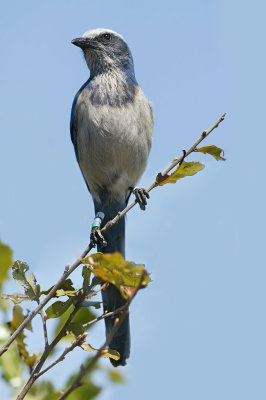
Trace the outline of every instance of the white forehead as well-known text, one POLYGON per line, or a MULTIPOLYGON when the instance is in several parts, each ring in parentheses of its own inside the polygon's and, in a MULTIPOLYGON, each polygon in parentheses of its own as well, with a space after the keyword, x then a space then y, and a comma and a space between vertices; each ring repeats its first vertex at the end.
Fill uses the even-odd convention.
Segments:
POLYGON ((119 37, 123 40, 125 41, 125 38, 124 40, 123 36, 112 30, 103 28, 96 28, 98 29, 93 29, 86 32, 81 36, 84 38, 88 38, 92 39, 96 37, 105 33, 109 33, 119 37))

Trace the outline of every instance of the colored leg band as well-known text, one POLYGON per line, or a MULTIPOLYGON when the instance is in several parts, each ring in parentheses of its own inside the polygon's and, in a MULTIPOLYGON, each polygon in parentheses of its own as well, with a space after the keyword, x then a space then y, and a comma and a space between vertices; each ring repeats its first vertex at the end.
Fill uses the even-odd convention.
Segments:
POLYGON ((102 221, 103 220, 105 215, 103 214, 105 213, 100 212, 99 211, 96 215, 92 224, 92 228, 96 228, 94 227, 100 228, 102 221))

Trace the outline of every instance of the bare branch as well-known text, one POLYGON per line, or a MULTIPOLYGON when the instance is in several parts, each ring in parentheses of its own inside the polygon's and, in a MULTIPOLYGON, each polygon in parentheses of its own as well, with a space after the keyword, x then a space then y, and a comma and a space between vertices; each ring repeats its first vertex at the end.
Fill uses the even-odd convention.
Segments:
POLYGON ((108 317, 113 316, 119 313, 127 308, 127 303, 125 303, 125 304, 114 311, 110 312, 106 312, 100 316, 84 324, 83 323, 83 328, 85 328, 85 329, 90 326, 99 321, 108 317))
POLYGON ((52 363, 46 368, 40 372, 35 374, 35 380, 37 379, 44 374, 49 370, 60 362, 64 360, 66 355, 70 352, 74 350, 75 348, 79 346, 83 343, 84 339, 87 334, 83 334, 78 337, 75 342, 72 343, 69 347, 65 348, 65 349, 61 355, 52 363))

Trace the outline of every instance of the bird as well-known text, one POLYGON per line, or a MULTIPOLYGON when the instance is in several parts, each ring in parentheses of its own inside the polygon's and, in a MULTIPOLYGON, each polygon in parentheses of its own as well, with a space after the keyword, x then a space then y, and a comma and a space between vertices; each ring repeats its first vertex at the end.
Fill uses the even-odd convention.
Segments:
MULTIPOLYGON (((120 252, 125 258, 125 217, 121 218, 118 223, 101 235, 100 226, 116 216, 118 212, 125 208, 132 192, 143 211, 146 207, 149 194, 145 189, 134 187, 145 170, 152 143, 154 121, 152 108, 147 98, 137 82, 135 75, 133 58, 130 49, 123 36, 110 29, 98 28, 87 31, 80 37, 72 40, 72 44, 81 48, 87 65, 90 71, 89 79, 79 89, 73 101, 70 124, 71 139, 74 146, 77 161, 88 189, 94 202, 95 216, 90 234, 91 243, 104 253, 120 252)), ((119 351, 120 356, 119 360, 109 359, 114 366, 124 366, 130 355, 130 333, 129 316, 127 316, 110 342, 109 348, 119 351)), ((102 293, 104 311, 113 311, 125 304, 125 299, 114 285, 110 284, 102 293)), ((105 318, 106 338, 110 333, 114 325, 115 317, 105 318)))

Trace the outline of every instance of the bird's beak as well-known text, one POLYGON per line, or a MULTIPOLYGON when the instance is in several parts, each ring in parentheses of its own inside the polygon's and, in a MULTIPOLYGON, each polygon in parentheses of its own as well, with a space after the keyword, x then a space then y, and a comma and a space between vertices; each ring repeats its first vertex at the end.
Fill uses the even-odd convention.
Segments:
POLYGON ((82 49, 90 48, 95 49, 97 46, 97 42, 94 41, 89 39, 84 38, 80 37, 82 38, 77 38, 72 40, 72 41, 70 42, 76 46, 80 47, 82 49))

